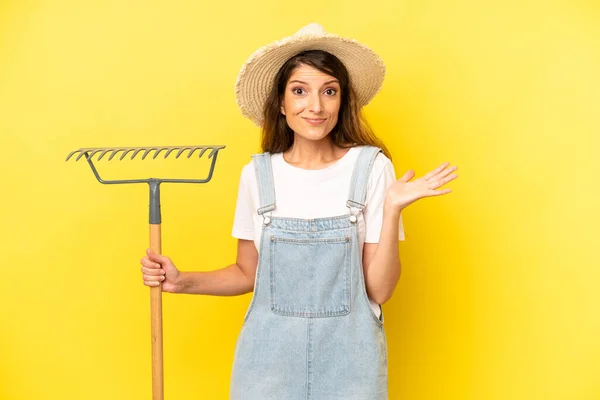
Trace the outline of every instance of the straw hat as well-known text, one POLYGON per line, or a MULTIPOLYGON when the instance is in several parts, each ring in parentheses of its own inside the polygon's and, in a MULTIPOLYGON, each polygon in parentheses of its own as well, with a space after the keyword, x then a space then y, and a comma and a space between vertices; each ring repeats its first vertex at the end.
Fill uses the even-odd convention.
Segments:
POLYGON ((235 86, 237 103, 243 115, 262 127, 263 117, 263 108, 274 81, 276 74, 286 61, 295 55, 306 50, 321 50, 329 52, 338 58, 344 64, 348 71, 351 83, 357 94, 358 100, 361 107, 367 104, 380 91, 385 75, 385 66, 381 58, 371 49, 355 40, 327 33, 322 26, 316 23, 312 23, 297 31, 294 35, 278 40, 258 49, 253 53, 242 67, 238 75, 235 86))

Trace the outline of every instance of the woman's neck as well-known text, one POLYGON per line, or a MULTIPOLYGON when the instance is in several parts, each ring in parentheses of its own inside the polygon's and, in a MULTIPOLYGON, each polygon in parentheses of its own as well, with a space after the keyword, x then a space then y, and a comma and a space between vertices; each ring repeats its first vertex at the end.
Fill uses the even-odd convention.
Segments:
POLYGON ((283 153, 284 160, 289 164, 302 169, 312 170, 323 169, 334 163, 344 156, 349 149, 337 147, 333 143, 329 137, 327 137, 319 141, 308 140, 296 137, 291 147, 283 153))

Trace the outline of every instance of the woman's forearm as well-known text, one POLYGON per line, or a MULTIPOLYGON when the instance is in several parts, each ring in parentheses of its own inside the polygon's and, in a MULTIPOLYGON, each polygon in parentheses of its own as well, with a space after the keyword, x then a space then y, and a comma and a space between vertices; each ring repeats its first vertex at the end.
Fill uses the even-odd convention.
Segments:
POLYGON ((391 206, 386 202, 383 212, 383 220, 379 242, 373 258, 365 269, 365 281, 367 292, 370 298, 379 304, 383 304, 391 298, 401 274, 401 265, 399 256, 398 241, 399 240, 398 233, 401 211, 391 206))
POLYGON ((180 272, 177 282, 177 293, 196 294, 223 296, 232 296, 244 294, 253 291, 254 283, 254 278, 244 274, 243 270, 236 264, 232 264, 227 267, 218 270, 203 272, 180 272))

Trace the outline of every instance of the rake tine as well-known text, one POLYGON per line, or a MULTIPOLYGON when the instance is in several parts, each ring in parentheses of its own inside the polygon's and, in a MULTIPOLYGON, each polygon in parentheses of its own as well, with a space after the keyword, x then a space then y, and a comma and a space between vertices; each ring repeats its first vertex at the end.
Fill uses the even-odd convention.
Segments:
POLYGON ((191 147, 189 152, 187 158, 190 158, 195 151, 198 147, 191 147))
POLYGON ((125 150, 120 148, 118 149, 109 149, 112 150, 112 154, 110 156, 108 160, 110 161, 119 151, 123 150, 125 150))
POLYGON ((177 149, 177 147, 171 147, 167 152, 164 157, 166 159, 171 152, 177 149))
POLYGON ((99 161, 103 158, 106 153, 110 151, 110 149, 105 149, 100 155, 98 158, 98 162, 99 161))
POLYGON ((192 147, 188 155, 188 158, 190 158, 195 151, 204 147, 197 146, 196 147, 192 147))
POLYGON ((102 149, 94 149, 90 155, 89 156, 90 159, 97 153, 102 151, 102 149))
POLYGON ((79 151, 80 150, 75 150, 71 152, 67 157, 65 161, 68 161, 75 153, 79 151))
MULTIPOLYGON (((124 151, 121 157, 120 156, 120 160, 124 160, 123 159, 129 152, 134 150, 134 148, 130 148, 128 149, 121 149, 124 151)), ((118 149, 117 151, 119 151, 118 149)))
POLYGON ((145 149, 143 148, 136 148, 130 159, 133 160, 136 155, 141 151, 145 149))
POLYGON ((76 161, 78 161, 82 156, 86 155, 86 158, 88 158, 87 153, 85 150, 81 149, 77 151, 80 151, 80 153, 78 157, 77 156, 76 161))
POLYGON ((157 148, 150 148, 146 150, 142 157, 142 160, 144 160, 149 153, 150 151, 155 150, 156 152, 157 148))
POLYGON ((208 157, 209 158, 211 158, 217 154, 219 150, 218 148, 213 148, 211 152, 208 157))
POLYGON ((200 153, 199 156, 200 159, 206 151, 209 150, 209 147, 204 147, 200 153))
POLYGON ((158 149, 155 153, 153 157, 153 159, 156 159, 159 154, 162 150, 166 150, 167 149, 163 147, 163 148, 158 149))
POLYGON ((181 151, 180 149, 176 156, 176 158, 180 158, 179 157, 183 151, 187 150, 185 149, 190 149, 190 147, 183 147, 182 149, 181 147, 181 151))

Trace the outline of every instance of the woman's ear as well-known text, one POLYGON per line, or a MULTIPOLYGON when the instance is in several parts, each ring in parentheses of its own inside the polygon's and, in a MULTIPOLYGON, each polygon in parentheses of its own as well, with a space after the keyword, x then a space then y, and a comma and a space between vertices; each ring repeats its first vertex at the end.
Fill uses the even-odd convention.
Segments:
POLYGON ((281 114, 285 116, 286 115, 285 113, 285 109, 283 101, 282 101, 280 105, 280 110, 281 114))

